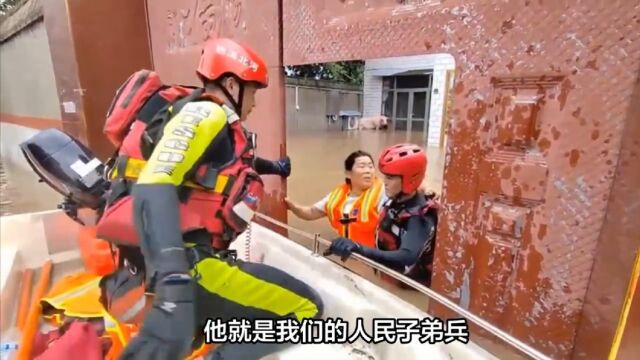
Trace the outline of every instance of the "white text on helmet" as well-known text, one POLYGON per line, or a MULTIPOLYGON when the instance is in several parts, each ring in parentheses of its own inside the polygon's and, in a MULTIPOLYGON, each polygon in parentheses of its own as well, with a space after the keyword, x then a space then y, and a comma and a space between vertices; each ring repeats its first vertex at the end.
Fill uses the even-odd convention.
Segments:
POLYGON ((252 69, 252 71, 257 72, 258 68, 258 65, 243 55, 238 54, 236 51, 227 49, 223 46, 219 45, 216 48, 216 52, 223 55, 252 69))

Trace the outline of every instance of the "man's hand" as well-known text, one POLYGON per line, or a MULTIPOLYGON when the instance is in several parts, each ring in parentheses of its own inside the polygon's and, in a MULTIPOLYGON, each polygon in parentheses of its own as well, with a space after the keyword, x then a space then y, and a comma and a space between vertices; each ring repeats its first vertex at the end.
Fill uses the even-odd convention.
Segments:
POLYGON ((362 246, 356 243, 350 239, 342 237, 338 237, 332 241, 331 246, 325 251, 324 255, 334 254, 340 256, 342 261, 346 261, 346 259, 350 256, 352 252, 358 253, 362 254, 362 246))
POLYGON ((191 345, 195 331, 195 310, 194 306, 195 284, 188 274, 174 274, 163 278, 156 287, 156 292, 153 306, 146 315, 140 333, 126 346, 120 360, 129 360, 158 359, 165 360, 184 359, 191 351, 191 345))

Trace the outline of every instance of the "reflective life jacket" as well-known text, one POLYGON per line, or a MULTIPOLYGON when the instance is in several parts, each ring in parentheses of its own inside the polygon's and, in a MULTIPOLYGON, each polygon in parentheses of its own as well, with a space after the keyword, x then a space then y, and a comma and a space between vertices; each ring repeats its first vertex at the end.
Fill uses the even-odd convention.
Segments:
MULTIPOLYGON (((256 137, 243 128, 237 115, 220 100, 204 93, 205 90, 178 86, 169 87, 162 85, 157 74, 146 69, 133 74, 118 91, 107 116, 104 132, 119 149, 110 166, 112 183, 111 194, 103 214, 97 225, 97 236, 120 246, 140 246, 133 220, 133 199, 130 193, 131 187, 135 182, 162 135, 165 125, 186 104, 193 101, 209 100, 221 106, 227 114, 229 133, 234 147, 232 160, 220 168, 207 163, 199 165, 192 179, 187 179, 180 190, 183 195, 180 206, 180 225, 183 233, 199 229, 206 229, 212 236, 213 250, 226 250, 231 242, 247 227, 258 207, 263 194, 263 182, 252 167, 256 137)), ((184 122, 186 132, 193 132, 196 125, 184 122)))
MULTIPOLYGON (((430 286, 431 280, 433 258, 436 240, 437 214, 439 204, 434 200, 435 195, 430 194, 424 196, 424 199, 419 199, 418 204, 410 207, 393 207, 385 206, 381 212, 380 219, 376 235, 376 245, 378 249, 386 251, 391 251, 399 249, 401 245, 401 236, 406 231, 409 218, 413 216, 423 216, 431 218, 435 226, 432 233, 425 234, 425 244, 416 263, 408 267, 400 268, 391 266, 391 268, 427 286, 430 286), (432 238, 430 242, 428 238, 432 238)), ((391 277, 384 274, 379 274, 386 281, 405 288, 404 284, 391 277)))
POLYGON ((348 214, 345 214, 345 207, 351 188, 349 184, 343 184, 339 186, 330 193, 325 209, 329 221, 331 225, 340 236, 348 238, 366 246, 375 247, 375 234, 379 216, 378 211, 378 204, 382 195, 383 187, 382 181, 376 178, 372 186, 367 190, 359 195, 353 204, 351 209, 348 214))
POLYGON ((56 327, 60 327, 68 321, 79 319, 92 322, 101 330, 102 338, 107 340, 110 344, 106 359, 117 359, 128 342, 139 331, 137 326, 121 323, 112 317, 103 306, 100 300, 101 292, 99 285, 100 277, 94 274, 82 272, 64 277, 54 285, 47 295, 40 300, 42 307, 42 315, 44 319, 56 327))

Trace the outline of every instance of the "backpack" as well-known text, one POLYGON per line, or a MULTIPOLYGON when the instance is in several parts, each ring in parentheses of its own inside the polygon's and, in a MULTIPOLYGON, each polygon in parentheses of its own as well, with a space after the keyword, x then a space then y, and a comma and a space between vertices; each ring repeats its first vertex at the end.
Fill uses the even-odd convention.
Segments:
POLYGON ((159 111, 171 104, 190 95, 194 95, 193 93, 197 88, 193 87, 173 85, 169 86, 162 83, 158 74, 154 71, 143 69, 132 74, 119 88, 107 112, 103 133, 117 149, 121 147, 134 122, 138 120, 148 124, 159 111))

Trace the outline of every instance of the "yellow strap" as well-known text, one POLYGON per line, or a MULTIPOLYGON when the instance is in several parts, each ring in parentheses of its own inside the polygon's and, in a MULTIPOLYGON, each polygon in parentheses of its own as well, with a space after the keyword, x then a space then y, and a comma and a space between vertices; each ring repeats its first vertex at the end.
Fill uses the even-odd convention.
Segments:
POLYGON ((360 221, 364 223, 369 222, 369 214, 373 205, 377 208, 380 196, 380 191, 382 187, 382 184, 379 180, 375 179, 373 184, 364 194, 364 199, 360 207, 360 221))
POLYGON ((611 360, 615 360, 617 357, 624 333, 627 321, 631 308, 631 306, 640 277, 640 248, 637 252, 630 280, 620 316, 619 322, 615 334, 612 346, 608 359, 611 360))
MULTIPOLYGON (((137 179, 144 168, 146 161, 139 159, 129 158, 126 165, 124 177, 132 179, 137 179)), ((223 192, 229 180, 229 177, 224 175, 218 175, 217 177, 215 186, 213 190, 209 189, 206 189, 199 185, 190 181, 185 182, 185 186, 211 192, 219 193, 223 192)), ((112 172, 111 177, 112 179, 118 177, 117 167, 115 167, 112 172)))
POLYGON ((326 211, 328 218, 330 222, 334 222, 335 218, 334 220, 333 212, 339 201, 342 199, 344 192, 343 186, 341 185, 332 191, 329 196, 326 206, 326 211))

